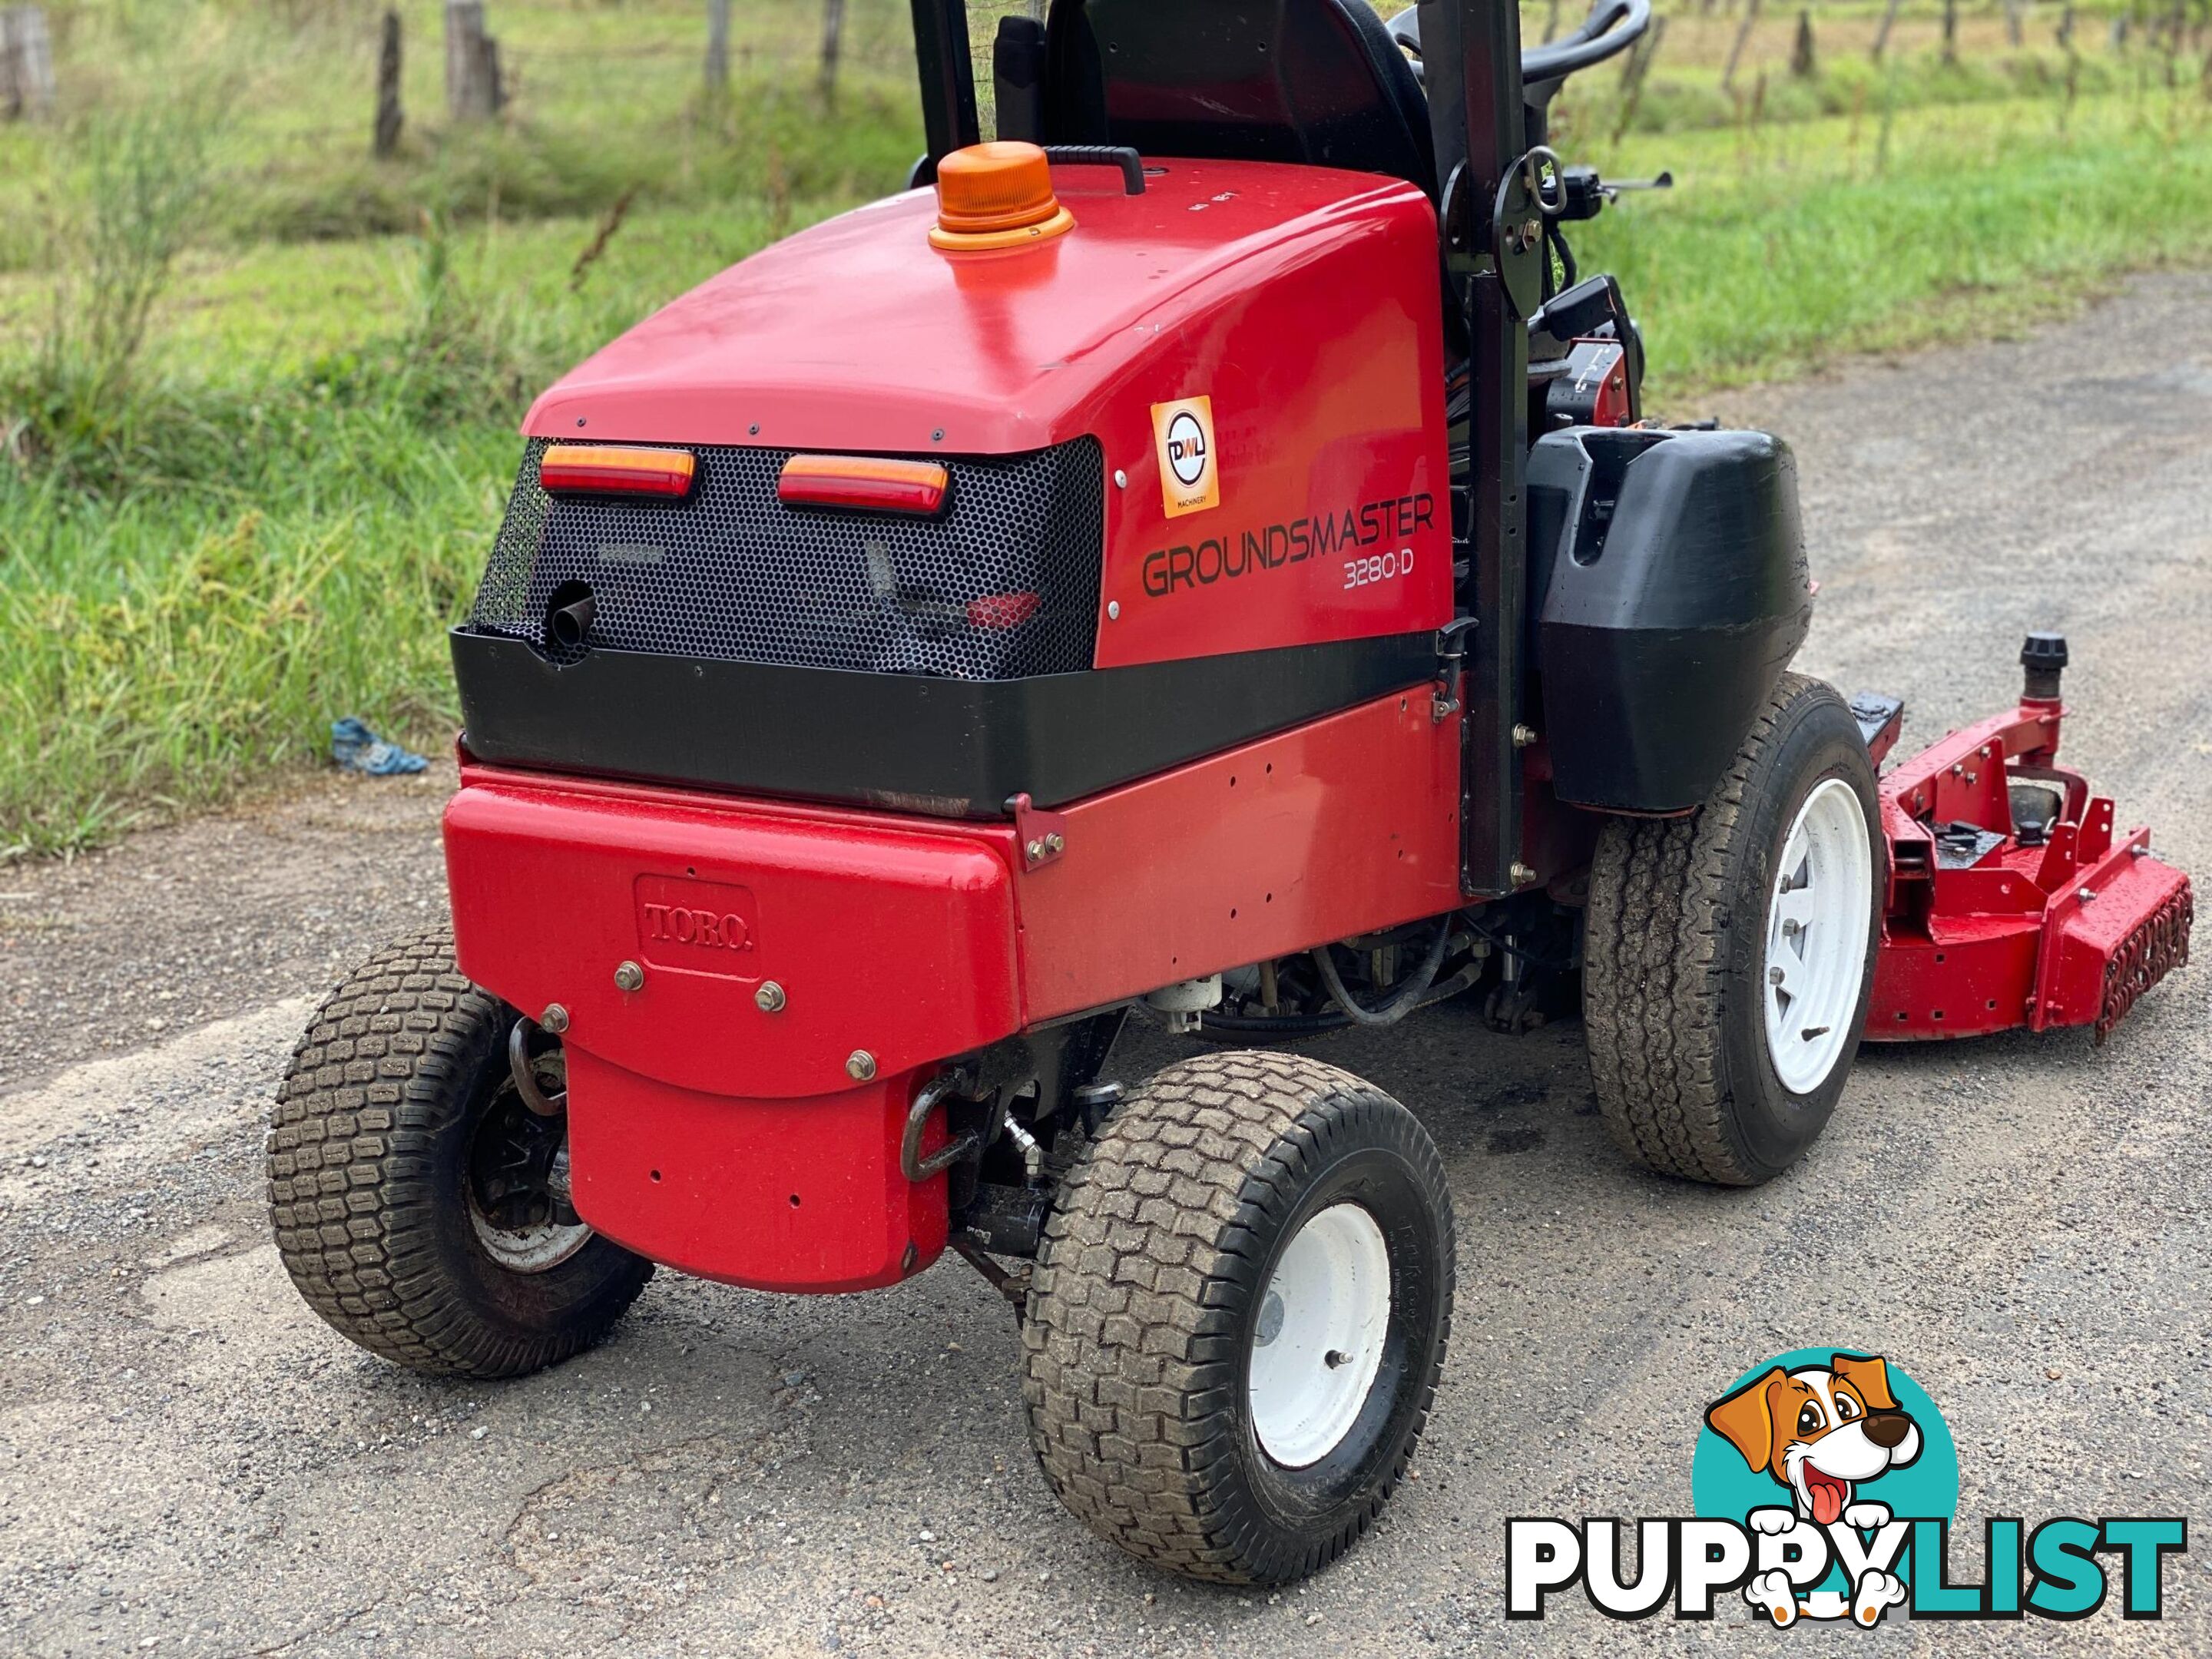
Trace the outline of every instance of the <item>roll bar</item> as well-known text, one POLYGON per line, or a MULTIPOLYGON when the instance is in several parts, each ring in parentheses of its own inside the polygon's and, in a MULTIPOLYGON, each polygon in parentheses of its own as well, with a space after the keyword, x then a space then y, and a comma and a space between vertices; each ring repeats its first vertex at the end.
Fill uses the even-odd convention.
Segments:
MULTIPOLYGON (((1651 19, 1650 0, 1597 0, 1588 16, 1568 35, 1522 52, 1521 71, 1523 86, 1534 87, 1556 81, 1612 58, 1632 45, 1648 31, 1651 19)), ((1425 79, 1418 7, 1411 7, 1394 16, 1385 27, 1412 60, 1418 77, 1425 79)))

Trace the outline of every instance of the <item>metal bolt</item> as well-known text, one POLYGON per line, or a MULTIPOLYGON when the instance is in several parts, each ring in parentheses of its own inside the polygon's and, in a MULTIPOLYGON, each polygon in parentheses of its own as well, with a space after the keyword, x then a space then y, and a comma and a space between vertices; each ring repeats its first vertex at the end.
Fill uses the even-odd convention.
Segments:
POLYGON ((1767 976, 1769 982, 1773 985, 1779 986, 1784 981, 1785 975, 1783 968, 1777 966, 1769 969, 1767 976))
POLYGON ((1028 861, 1034 863, 1042 861, 1046 856, 1046 843, 1042 840, 1030 842, 1025 848, 1025 852, 1028 861))
POLYGON ((1113 600, 1109 602, 1106 609, 1109 620, 1118 619, 1121 611, 1118 600, 1113 600))
POLYGON ((614 981, 617 988, 624 992, 635 992, 642 988, 645 977, 643 969, 637 963, 627 960, 619 964, 614 974, 614 981))
POLYGON ((845 1068, 848 1075, 856 1081, 864 1083, 872 1079, 877 1075, 877 1062, 873 1055, 865 1049, 856 1049, 848 1059, 845 1068))
POLYGON ((1537 878, 1536 872, 1523 862, 1516 860, 1510 865, 1509 872, 1513 886, 1521 887, 1533 884, 1537 878))
POLYGON ((538 1023, 544 1030, 555 1035, 562 1034, 569 1028, 569 1014, 562 1005, 554 1003, 547 1005, 538 1023))
POLYGON ((1796 919, 1790 918, 1784 921, 1782 930, 1784 938, 1796 938, 1802 930, 1802 923, 1796 919))
POLYGON ((1516 748, 1525 748, 1534 745, 1540 739, 1536 731, 1525 724, 1516 724, 1512 731, 1512 741, 1516 748))
POLYGON ((762 1012, 771 1014, 781 1012, 787 1005, 787 997, 783 988, 776 981, 766 981, 757 990, 755 999, 757 1006, 762 1012))
POLYGON ((1125 471, 1117 469, 1113 475, 1114 482, 1117 489, 1126 489, 1127 482, 1127 477, 1125 471))
POLYGON ((1056 832, 1047 834, 1044 839, 1044 847, 1048 853, 1057 854, 1064 851, 1066 842, 1063 836, 1056 832))
POLYGON ((2085 904, 2094 901, 2097 896, 2094 889, 2085 886, 2078 890, 2076 896, 2078 901, 2085 904))

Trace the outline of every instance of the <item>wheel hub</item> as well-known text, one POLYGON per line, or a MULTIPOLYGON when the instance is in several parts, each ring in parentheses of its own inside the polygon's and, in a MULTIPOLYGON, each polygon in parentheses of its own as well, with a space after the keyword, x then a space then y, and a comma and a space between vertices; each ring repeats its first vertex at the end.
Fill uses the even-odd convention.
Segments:
POLYGON ((1261 1302, 1249 1365, 1249 1390, 1255 1431, 1267 1455, 1285 1468, 1305 1468, 1321 1460, 1341 1443, 1357 1421, 1379 1370, 1389 1321, 1392 1281, 1383 1233, 1364 1206, 1342 1201, 1309 1218, 1284 1248, 1261 1302))
MULTIPOLYGON (((565 1115, 550 1120, 530 1110, 511 1080, 503 1080, 479 1117, 472 1136, 467 1169, 468 1210, 474 1237, 500 1267, 521 1273, 544 1273, 569 1260, 590 1241, 593 1231, 572 1209, 565 1115)), ((557 1068, 558 1056, 541 1056, 533 1063, 542 1073, 557 1068)))
POLYGON ((1769 903, 1762 990, 1770 1056, 1779 1080, 1793 1094, 1809 1094, 1828 1079, 1853 1034, 1848 1028, 1856 1004, 1869 948, 1873 859, 1862 803, 1848 783, 1832 776, 1817 785, 1801 807, 1787 837, 1769 903))

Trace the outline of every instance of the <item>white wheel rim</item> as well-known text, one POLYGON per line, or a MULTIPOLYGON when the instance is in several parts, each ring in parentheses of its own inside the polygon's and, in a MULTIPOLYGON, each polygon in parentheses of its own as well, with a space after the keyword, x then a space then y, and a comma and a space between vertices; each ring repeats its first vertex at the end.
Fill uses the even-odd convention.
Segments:
POLYGON ((1352 1427, 1373 1386, 1382 1358, 1391 1300, 1391 1275, 1383 1235, 1370 1214, 1358 1204, 1344 1201, 1310 1217, 1284 1249, 1261 1299, 1249 1370, 1249 1392, 1255 1429, 1262 1449, 1277 1464, 1293 1468, 1309 1467, 1335 1449, 1352 1427))
POLYGON ((1830 778, 1819 784, 1803 803, 1786 839, 1769 904, 1762 976, 1768 1048, 1774 1069, 1786 1089, 1799 1096, 1814 1091, 1829 1077, 1850 1039, 1869 948, 1873 860, 1863 807, 1856 793, 1843 780, 1830 778))

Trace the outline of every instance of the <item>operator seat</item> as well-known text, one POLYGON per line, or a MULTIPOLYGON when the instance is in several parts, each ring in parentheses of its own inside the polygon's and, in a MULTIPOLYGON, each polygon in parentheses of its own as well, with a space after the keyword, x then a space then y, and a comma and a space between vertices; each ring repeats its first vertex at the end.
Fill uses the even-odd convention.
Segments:
POLYGON ((1404 54, 1364 0, 1054 0, 1049 14, 1041 103, 1046 143, 1128 145, 1148 155, 1297 162, 1379 173, 1407 179, 1436 198, 1437 184, 1425 97, 1404 54))

